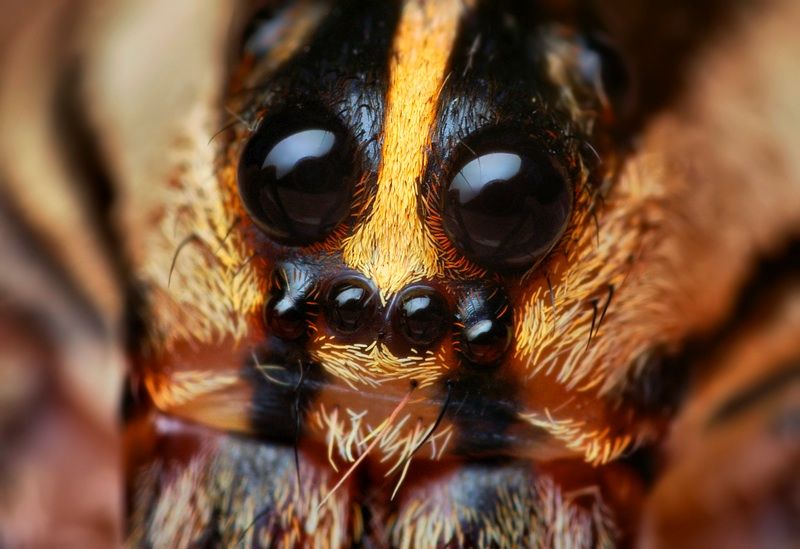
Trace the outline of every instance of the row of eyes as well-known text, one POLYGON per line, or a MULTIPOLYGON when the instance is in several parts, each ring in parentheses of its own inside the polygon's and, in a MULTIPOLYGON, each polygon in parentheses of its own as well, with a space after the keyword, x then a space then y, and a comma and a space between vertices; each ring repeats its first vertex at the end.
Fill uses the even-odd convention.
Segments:
MULTIPOLYGON (((469 259, 488 269, 502 270, 528 267, 551 249, 563 234, 571 215, 573 195, 568 175, 558 159, 528 138, 482 132, 465 140, 469 154, 455 162, 446 179, 439 206, 445 233, 454 246, 469 259)), ((350 215, 358 172, 357 152, 346 130, 331 120, 298 115, 295 120, 285 117, 264 121, 247 142, 241 154, 238 169, 238 188, 244 207, 256 225, 272 239, 284 245, 303 246, 322 240, 350 215)))

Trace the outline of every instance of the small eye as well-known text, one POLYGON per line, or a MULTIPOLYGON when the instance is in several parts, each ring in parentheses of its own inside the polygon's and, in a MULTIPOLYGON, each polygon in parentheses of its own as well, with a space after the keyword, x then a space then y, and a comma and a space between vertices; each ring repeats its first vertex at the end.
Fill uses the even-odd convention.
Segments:
POLYGON ((599 34, 584 37, 579 41, 580 52, 577 58, 577 68, 581 78, 593 87, 604 105, 609 107, 615 113, 615 117, 624 119, 632 115, 635 106, 635 99, 636 83, 628 61, 616 47, 611 40, 599 34))
POLYGON ((255 223, 273 239, 288 245, 302 245, 321 240, 343 221, 350 211, 354 182, 354 155, 346 131, 337 122, 321 117, 317 122, 304 115, 303 121, 281 118, 265 121, 246 144, 240 158, 238 170, 239 191, 246 210, 255 223))
POLYGON ((560 237, 568 224, 572 206, 572 191, 566 173, 555 158, 532 143, 500 145, 489 143, 487 147, 471 148, 473 152, 460 166, 445 192, 443 207, 444 228, 452 242, 467 256, 477 263, 491 269, 511 269, 529 266, 540 256, 548 251, 560 237))

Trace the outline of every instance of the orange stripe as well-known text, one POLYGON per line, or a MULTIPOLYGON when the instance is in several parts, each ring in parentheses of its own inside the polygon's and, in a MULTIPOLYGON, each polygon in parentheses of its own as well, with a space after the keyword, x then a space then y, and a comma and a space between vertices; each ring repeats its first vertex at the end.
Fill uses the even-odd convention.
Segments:
POLYGON ((370 216, 345 243, 343 256, 347 265, 362 272, 376 283, 384 298, 414 281, 441 273, 434 240, 418 215, 419 182, 424 175, 431 128, 435 120, 438 96, 446 78, 445 71, 464 7, 462 0, 409 0, 403 8, 390 62, 390 79, 384 128, 383 155, 378 177, 377 190, 370 216))

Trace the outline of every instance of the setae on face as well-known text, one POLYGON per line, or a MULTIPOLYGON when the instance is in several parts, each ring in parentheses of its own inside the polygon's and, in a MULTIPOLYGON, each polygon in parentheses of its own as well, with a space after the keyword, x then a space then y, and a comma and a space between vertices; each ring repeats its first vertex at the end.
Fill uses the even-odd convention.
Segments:
MULTIPOLYGON (((747 491, 752 516, 773 500, 769 488, 792 478, 782 465, 788 458, 766 429, 790 411, 793 356, 791 305, 798 295, 790 248, 744 285, 763 253, 798 228, 800 188, 774 181, 800 181, 785 124, 740 115, 760 96, 759 112, 800 117, 782 98, 790 40, 777 14, 794 9, 774 0, 762 15, 742 18, 732 8, 676 4, 670 13, 685 15, 686 28, 663 25, 622 1, 589 9, 578 2, 349 1, 273 2, 264 7, 217 2, 201 7, 118 3, 71 32, 82 69, 48 94, 60 98, 62 124, 49 142, 70 168, 60 177, 21 169, 58 170, 58 162, 8 162, 13 143, 0 138, 6 192, 24 215, 0 211, 11 236, 51 260, 44 274, 65 273, 75 285, 43 285, 81 298, 61 314, 53 303, 27 297, 0 319, 23 335, 0 339, 0 347, 34 351, 17 356, 63 356, 109 376, 108 403, 92 398, 102 378, 89 374, 73 393, 114 431, 115 384, 124 375, 128 543, 137 546, 594 546, 684 544, 725 534, 726 511, 703 507, 703 494, 725 494, 743 481, 721 464, 751 456, 760 488, 747 491), (77 219, 33 215, 65 203, 77 219), (22 318, 43 318, 60 327, 51 333, 22 318), (64 244, 66 235, 85 234, 85 247, 64 244), (727 42, 701 21, 710 20, 731 37, 727 42), (36 181, 50 181, 49 194, 36 193, 36 181), (35 196, 49 196, 41 208, 29 208, 35 196), (765 68, 756 82, 750 66, 765 68), (699 526, 691 516, 713 517, 699 526)), ((46 295, 30 274, 0 280, 0 295, 46 295)), ((29 259, 4 253, 13 273, 32 273, 29 259)), ((20 67, 50 67, 20 46, 20 67)), ((104 446, 113 456, 121 442, 109 437, 104 446)), ((18 101, 35 101, 36 94, 17 92, 18 101)))

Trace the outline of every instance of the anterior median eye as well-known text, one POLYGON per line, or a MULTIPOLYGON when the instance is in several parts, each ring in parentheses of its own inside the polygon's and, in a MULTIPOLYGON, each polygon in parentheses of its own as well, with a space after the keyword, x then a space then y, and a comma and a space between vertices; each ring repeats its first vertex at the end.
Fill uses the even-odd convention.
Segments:
POLYGON ((257 225, 272 238, 285 244, 302 245, 322 240, 345 218, 350 210, 354 183, 354 154, 346 132, 338 123, 328 120, 308 122, 308 117, 303 117, 303 122, 293 121, 282 117, 264 122, 248 142, 240 158, 238 173, 239 191, 246 210, 257 225))
POLYGON ((556 159, 533 144, 526 144, 473 149, 474 153, 462 164, 451 181, 444 196, 443 208, 444 228, 452 242, 468 257, 487 268, 502 269, 527 267, 551 248, 566 228, 572 208, 572 190, 567 175, 556 159))

